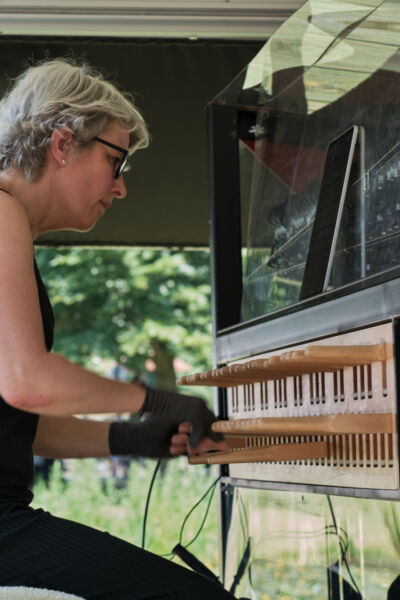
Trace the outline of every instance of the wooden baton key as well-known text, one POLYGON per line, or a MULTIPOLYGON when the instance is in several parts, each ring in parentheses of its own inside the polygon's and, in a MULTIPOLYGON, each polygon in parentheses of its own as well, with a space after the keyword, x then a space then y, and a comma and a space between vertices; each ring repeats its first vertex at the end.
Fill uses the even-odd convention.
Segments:
POLYGON ((223 464, 265 462, 293 461, 309 459, 324 458, 328 457, 328 447, 327 442, 320 442, 293 443, 254 447, 236 450, 222 451, 205 453, 189 457, 189 464, 223 464))

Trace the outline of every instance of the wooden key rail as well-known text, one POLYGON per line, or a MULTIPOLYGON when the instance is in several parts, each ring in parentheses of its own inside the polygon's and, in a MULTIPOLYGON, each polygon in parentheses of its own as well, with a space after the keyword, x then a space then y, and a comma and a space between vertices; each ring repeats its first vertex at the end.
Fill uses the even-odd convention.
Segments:
POLYGON ((380 434, 392 434, 395 430, 395 414, 346 414, 324 415, 312 417, 296 417, 290 418, 282 417, 247 419, 240 419, 224 421, 218 421, 213 424, 213 430, 235 438, 225 438, 231 448, 227 451, 205 453, 188 458, 191 464, 220 464, 264 462, 300 461, 308 459, 327 458, 329 454, 328 436, 380 434), (298 438, 306 436, 322 436, 327 438, 319 441, 305 441, 298 443, 282 443, 264 446, 255 444, 246 447, 245 440, 255 436, 280 436, 284 438, 298 438))
POLYGON ((354 434, 385 433, 392 433, 395 429, 395 414, 344 414, 324 415, 309 417, 279 417, 229 420, 225 421, 216 421, 212 427, 213 431, 222 433, 226 435, 282 435, 286 436, 301 435, 331 435, 354 434))
POLYGON ((235 463, 268 462, 291 461, 309 459, 324 458, 328 456, 328 445, 326 441, 320 442, 280 444, 262 447, 256 447, 234 450, 206 453, 189 457, 189 464, 231 464, 235 463))
POLYGON ((181 385, 199 385, 223 387, 231 387, 292 376, 318 372, 334 372, 349 366, 365 365, 375 362, 384 362, 386 358, 386 343, 377 344, 340 346, 326 345, 315 345, 309 346, 302 350, 289 351, 263 359, 256 359, 245 362, 182 377, 177 382, 181 385))

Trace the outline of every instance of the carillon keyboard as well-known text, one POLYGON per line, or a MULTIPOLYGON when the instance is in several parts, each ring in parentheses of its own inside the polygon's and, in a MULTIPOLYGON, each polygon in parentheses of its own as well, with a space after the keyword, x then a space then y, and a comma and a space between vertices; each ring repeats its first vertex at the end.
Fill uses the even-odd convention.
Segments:
POLYGON ((396 401, 393 347, 393 329, 392 322, 244 359, 222 367, 182 378, 177 382, 181 385, 207 385, 227 388, 228 420, 215 422, 212 429, 225 434, 229 447, 229 451, 213 452, 190 458, 192 463, 229 464, 230 476, 245 479, 306 484, 394 490, 399 486, 396 414, 396 401))

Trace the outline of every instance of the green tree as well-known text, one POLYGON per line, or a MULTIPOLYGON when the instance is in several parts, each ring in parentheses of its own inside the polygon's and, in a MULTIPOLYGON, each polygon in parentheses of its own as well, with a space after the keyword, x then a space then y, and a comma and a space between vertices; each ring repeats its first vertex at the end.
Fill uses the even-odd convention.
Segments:
POLYGON ((36 259, 52 302, 56 320, 55 350, 74 361, 92 368, 95 358, 112 359, 138 374, 144 373, 146 360, 152 358, 156 366, 157 384, 172 387, 175 376, 172 365, 175 356, 185 360, 196 370, 209 368, 211 361, 210 291, 209 276, 209 255, 207 251, 184 251, 164 249, 124 249, 58 248, 41 247, 36 249, 36 259))

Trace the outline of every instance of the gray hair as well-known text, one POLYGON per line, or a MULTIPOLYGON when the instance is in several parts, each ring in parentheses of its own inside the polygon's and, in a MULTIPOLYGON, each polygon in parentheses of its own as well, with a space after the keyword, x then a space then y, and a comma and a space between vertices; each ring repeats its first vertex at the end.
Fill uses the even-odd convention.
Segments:
POLYGON ((114 85, 104 79, 102 75, 87 65, 78 65, 63 59, 47 61, 29 68, 16 79, 10 90, 0 103, 0 170, 15 168, 22 171, 27 181, 34 181, 39 177, 47 159, 47 150, 54 130, 58 127, 64 127, 71 131, 78 146, 86 146, 107 127, 110 121, 116 120, 130 134, 129 153, 147 146, 149 141, 148 131, 142 116, 134 104, 132 97, 119 91, 114 85))

